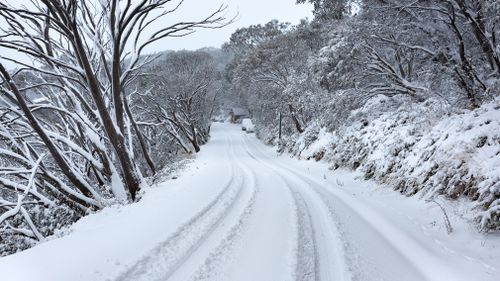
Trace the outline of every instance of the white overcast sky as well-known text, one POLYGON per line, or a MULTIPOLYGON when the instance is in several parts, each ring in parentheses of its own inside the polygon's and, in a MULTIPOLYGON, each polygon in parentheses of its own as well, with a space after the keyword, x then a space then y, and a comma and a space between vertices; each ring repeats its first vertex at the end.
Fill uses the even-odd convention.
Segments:
POLYGON ((172 49, 176 50, 181 49, 197 49, 206 46, 220 47, 223 43, 227 41, 232 33, 238 28, 245 27, 253 24, 266 23, 273 19, 286 22, 297 23, 304 18, 312 19, 312 9, 311 5, 296 5, 294 0, 186 0, 182 8, 177 15, 189 19, 199 19, 208 14, 222 4, 226 4, 228 7, 227 14, 229 18, 238 15, 236 21, 232 24, 219 30, 199 30, 196 33, 184 38, 174 38, 168 39, 158 46, 154 48, 158 50, 172 49))
MULTIPOLYGON (((221 5, 227 5, 226 16, 230 18, 237 16, 234 23, 221 29, 211 29, 199 30, 188 36, 180 38, 168 38, 163 40, 148 48, 146 52, 157 52, 165 50, 179 50, 183 49, 192 50, 198 49, 204 47, 219 47, 225 42, 229 40, 230 36, 236 29, 254 24, 262 24, 274 19, 285 22, 297 23, 304 18, 312 19, 312 6, 308 4, 295 5, 295 0, 186 0, 176 13, 157 23, 157 28, 178 21, 189 21, 202 19, 214 11, 221 5)), ((26 0, 0 0, 12 3, 16 6, 29 1, 26 0)), ((0 56, 17 56, 10 51, 0 49, 0 56)), ((2 60, 8 67, 12 67, 13 65, 2 60)))

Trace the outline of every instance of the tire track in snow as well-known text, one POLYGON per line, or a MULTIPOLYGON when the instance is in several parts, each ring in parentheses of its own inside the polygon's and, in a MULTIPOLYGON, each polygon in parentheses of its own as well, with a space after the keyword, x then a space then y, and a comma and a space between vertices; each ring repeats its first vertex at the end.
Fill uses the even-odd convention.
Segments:
MULTIPOLYGON (((433 255, 388 221, 371 209, 352 198, 348 194, 341 190, 329 190, 323 187, 321 183, 299 170, 290 168, 267 156, 263 150, 254 145, 253 146, 257 151, 276 166, 307 184, 310 188, 310 192, 314 192, 328 207, 333 216, 337 220, 336 224, 341 227, 345 223, 352 223, 355 218, 368 231, 378 237, 373 237, 372 244, 378 238, 380 243, 386 244, 387 251, 392 251, 398 261, 406 265, 407 269, 413 271, 412 280, 433 280, 437 281, 446 280, 470 280, 470 276, 462 275, 452 268, 451 265, 446 265, 446 261, 442 262, 438 257, 433 255), (336 214, 341 208, 344 213, 343 223, 340 220, 341 218, 336 214)), ((361 275, 361 272, 356 272, 356 279, 361 278, 364 280, 371 280, 375 277, 371 274, 361 275)), ((344 239, 353 239, 349 235, 353 235, 342 230, 344 239)), ((351 263, 350 268, 363 271, 365 269, 351 263)), ((354 256, 350 257, 351 262, 358 260, 359 254, 355 252, 354 256)), ((351 247, 346 253, 352 253, 352 241, 346 241, 351 247)))
MULTIPOLYGON (((285 166, 276 164, 272 165, 267 164, 271 168, 283 179, 296 178, 297 180, 294 186, 295 193, 300 195, 302 199, 306 202, 305 195, 309 198, 309 204, 313 206, 321 206, 321 210, 316 212, 316 216, 326 216, 325 225, 318 221, 316 225, 325 226, 330 224, 329 236, 322 235, 315 236, 318 244, 318 242, 328 243, 335 243, 338 245, 332 246, 336 252, 332 258, 327 258, 333 254, 324 252, 323 254, 317 253, 316 263, 317 280, 340 280, 344 281, 353 280, 362 280, 360 271, 360 267, 358 263, 359 256, 354 245, 350 243, 347 235, 343 230, 343 225, 336 219, 336 215, 332 206, 322 195, 316 192, 312 194, 303 186, 311 187, 311 184, 298 172, 293 172, 285 166), (321 259, 328 259, 332 262, 323 262, 323 270, 318 269, 321 265, 321 259)), ((269 159, 264 153, 254 146, 254 149, 260 153, 264 158, 269 159)), ((322 226, 317 228, 321 230, 322 226)), ((371 281, 369 278, 365 280, 371 281)), ((309 214, 312 211, 308 210, 309 214)), ((312 215, 310 215, 312 222, 312 215)))
MULTIPOLYGON (((289 281, 294 280, 295 250, 295 239, 290 239, 296 232, 294 210, 292 205, 293 199, 287 188, 278 181, 274 175, 262 165, 254 165, 253 161, 247 157, 240 132, 227 130, 233 144, 231 148, 235 158, 231 159, 231 164, 253 174, 257 192, 252 212, 241 225, 242 231, 232 232, 237 234, 229 240, 230 246, 226 249, 224 239, 214 250, 211 255, 213 259, 201 260, 197 254, 197 260, 192 259, 191 264, 201 264, 202 275, 199 270, 194 277, 184 273, 175 275, 176 280, 192 280, 196 278, 200 280, 255 281, 289 281)), ((231 231, 224 232, 218 231, 219 236, 232 237, 231 231)))
POLYGON ((297 253, 296 280, 299 281, 319 281, 319 256, 317 252, 317 248, 314 228, 312 222, 310 211, 304 199, 301 194, 295 191, 291 190, 292 195, 297 205, 298 241, 297 253))
MULTIPOLYGON (((262 149, 251 143, 245 137, 245 143, 261 156, 261 162, 267 165, 277 173, 282 178, 289 182, 293 187, 292 189, 302 197, 307 206, 316 233, 315 237, 318 250, 317 257, 317 280, 358 280, 358 273, 359 267, 357 263, 357 253, 353 252, 353 248, 348 241, 343 233, 341 226, 338 222, 332 208, 318 193, 312 192, 306 187, 311 185, 304 181, 300 171, 291 171, 285 166, 270 158, 262 149), (290 179, 296 179, 291 182, 290 179)), ((253 155, 254 160, 258 157, 253 155)))
POLYGON ((249 185, 252 189, 252 193, 237 221, 231 228, 219 244, 209 255, 203 264, 198 269, 192 278, 190 278, 191 281, 210 280, 214 280, 222 267, 224 262, 230 259, 231 251, 237 241, 241 236, 247 222, 253 211, 257 195, 259 191, 256 185, 256 176, 254 172, 243 164, 236 156, 234 150, 234 145, 232 141, 230 141, 231 152, 231 156, 235 163, 237 163, 244 172, 249 180, 249 185))
MULTIPOLYGON (((297 233, 296 260, 294 278, 297 281, 319 281, 319 255, 317 249, 316 236, 313 225, 311 213, 303 196, 293 188, 291 183, 281 174, 276 171, 274 167, 270 167, 284 184, 292 196, 295 212, 296 213, 297 233)), ((257 162, 269 167, 269 165, 261 160, 250 152, 248 144, 245 139, 245 150, 248 155, 257 162)))
POLYGON ((116 281, 167 280, 200 246, 217 227, 229 213, 242 193, 243 185, 243 177, 237 177, 233 167, 231 168, 231 177, 220 193, 207 205, 192 218, 187 222, 181 226, 168 238, 162 243, 157 246, 144 257, 115 279, 116 281))
MULTIPOLYGON (((343 246, 343 255, 345 259, 345 265, 350 274, 350 280, 363 280, 370 281, 375 277, 368 273, 366 273, 366 264, 360 264, 361 257, 360 252, 356 244, 354 244, 351 237, 352 233, 346 232, 346 227, 350 222, 344 221, 337 215, 336 206, 344 202, 338 202, 334 203, 335 197, 333 200, 329 191, 322 186, 322 184, 313 179, 308 176, 303 175, 304 172, 300 170, 290 168, 281 163, 277 159, 273 159, 267 155, 267 153, 255 144, 252 144, 253 149, 260 154, 265 159, 269 160, 270 163, 273 163, 273 167, 280 170, 304 183, 304 184, 309 190, 303 189, 307 193, 312 194, 319 198, 326 207, 337 230, 338 238, 343 246)), ((355 210, 350 208, 349 204, 345 204, 349 213, 347 218, 352 219, 352 215, 361 215, 355 210)), ((414 268, 414 262, 408 261, 409 268, 414 268)), ((386 242, 390 245, 391 241, 386 237, 386 242)), ((370 226, 370 222, 366 220, 366 225, 370 226)), ((399 257, 404 260, 404 255, 399 257)), ((432 280, 430 279, 420 279, 423 280, 432 280)))

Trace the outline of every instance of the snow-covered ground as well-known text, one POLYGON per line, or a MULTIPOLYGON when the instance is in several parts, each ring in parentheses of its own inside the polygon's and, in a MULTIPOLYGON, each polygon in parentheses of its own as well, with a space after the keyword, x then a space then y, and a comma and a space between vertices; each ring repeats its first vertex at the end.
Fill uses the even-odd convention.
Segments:
POLYGON ((401 103, 401 99, 392 99, 381 95, 371 99, 361 108, 351 112, 348 120, 341 126, 332 131, 320 126, 317 122, 311 122, 303 134, 296 134, 289 137, 284 142, 287 151, 299 158, 308 159, 315 158, 330 163, 332 168, 341 167, 358 170, 365 179, 373 179, 389 186, 408 196, 416 195, 426 200, 441 196, 453 199, 468 198, 467 208, 461 213, 483 230, 500 230, 500 161, 500 98, 484 104, 479 108, 444 115, 438 101, 415 104, 405 102, 401 103))
POLYGON ((73 226, 70 233, 64 237, 51 240, 26 251, 0 259, 0 280, 5 281, 152 280, 226 280, 230 281, 343 280, 419 280, 470 280, 479 281, 498 280, 500 266, 500 237, 495 234, 478 234, 474 228, 460 217, 462 211, 460 203, 442 203, 451 221, 453 232, 448 234, 443 221, 443 211, 438 205, 413 198, 406 198, 389 189, 357 179, 357 174, 344 171, 330 172, 325 164, 297 160, 286 156, 276 156, 272 149, 263 145, 251 134, 245 134, 238 126, 227 124, 213 124, 211 140, 178 179, 168 181, 148 190, 140 202, 127 206, 107 209, 97 214, 86 217, 73 226))

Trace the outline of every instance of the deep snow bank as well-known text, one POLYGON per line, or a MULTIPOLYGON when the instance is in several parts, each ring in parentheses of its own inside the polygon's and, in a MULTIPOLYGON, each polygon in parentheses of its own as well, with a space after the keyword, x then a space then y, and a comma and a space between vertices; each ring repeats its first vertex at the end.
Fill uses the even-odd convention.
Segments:
POLYGON ((366 179, 374 179, 389 185, 407 196, 418 194, 426 200, 441 194, 451 199, 468 198, 472 215, 468 219, 474 220, 481 230, 500 230, 500 100, 496 100, 477 109, 443 116, 437 105, 430 102, 414 105, 410 108, 399 105, 396 110, 386 110, 391 100, 385 97, 378 97, 373 99, 360 109, 352 112, 348 122, 333 132, 329 132, 318 124, 311 124, 304 133, 289 140, 285 145, 289 153, 302 158, 329 161, 333 170, 342 167, 360 171, 366 179))

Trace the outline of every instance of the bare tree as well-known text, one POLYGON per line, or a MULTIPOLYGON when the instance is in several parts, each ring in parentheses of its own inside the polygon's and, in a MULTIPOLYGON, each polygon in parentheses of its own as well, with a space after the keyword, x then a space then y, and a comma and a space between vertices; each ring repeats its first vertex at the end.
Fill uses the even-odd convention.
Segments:
MULTIPOLYGON (((240 85, 238 92, 248 87, 248 83, 257 83, 267 85, 267 101, 278 102, 277 110, 288 113, 290 122, 297 132, 302 133, 305 126, 304 117, 301 113, 302 104, 295 95, 290 95, 287 90, 294 76, 299 76, 304 73, 307 58, 306 54, 315 48, 307 41, 312 37, 302 38, 306 24, 305 22, 298 26, 292 27, 288 24, 272 21, 263 26, 253 26, 241 29, 231 36, 231 40, 225 47, 236 52, 236 58, 228 70, 234 85, 240 85), (275 98, 271 93, 278 93, 279 102, 275 98), (242 40, 245 36, 252 39, 242 40)), ((258 109, 261 104, 254 106, 258 109)))
MULTIPOLYGON (((137 143, 141 150, 140 154, 152 172, 157 171, 146 146, 144 132, 136 120, 127 95, 134 91, 129 84, 135 79, 140 67, 154 60, 156 56, 143 54, 148 46, 165 38, 187 36, 199 28, 219 28, 228 24, 224 17, 225 6, 221 6, 206 17, 195 21, 184 21, 156 27, 160 21, 178 10, 183 1, 161 0, 148 1, 113 0, 97 1, 57 0, 31 0, 27 6, 21 6, 14 1, 0 2, 0 19, 7 27, 0 29, 0 48, 13 50, 33 60, 33 65, 18 57, 1 57, 6 61, 17 63, 18 69, 12 73, 0 62, 0 70, 2 98, 1 119, 4 144, 1 155, 8 163, 17 162, 24 172, 15 173, 19 168, 10 167, 4 171, 4 182, 15 181, 25 186, 23 191, 9 189, 8 198, 20 193, 20 204, 1 203, 8 213, 22 212, 27 197, 47 205, 63 202, 82 216, 89 209, 99 209, 116 200, 123 202, 128 199, 135 201, 142 184, 143 173, 136 161, 134 150, 137 143), (50 172, 53 167, 58 172, 50 172)), ((9 216, 5 215, 0 222, 5 222, 9 216)), ((31 233, 38 237, 36 230, 31 229, 31 233)))
POLYGON ((202 51, 191 52, 187 51, 180 51, 167 54, 164 60, 157 63, 155 71, 156 75, 144 82, 152 89, 147 95, 142 95, 137 103, 152 110, 145 116, 150 120, 160 120, 159 125, 163 126, 171 137, 175 139, 186 152, 192 151, 186 143, 190 143, 192 148, 196 152, 200 152, 200 145, 207 141, 213 108, 218 89, 217 82, 219 74, 214 60, 209 54, 202 51))

